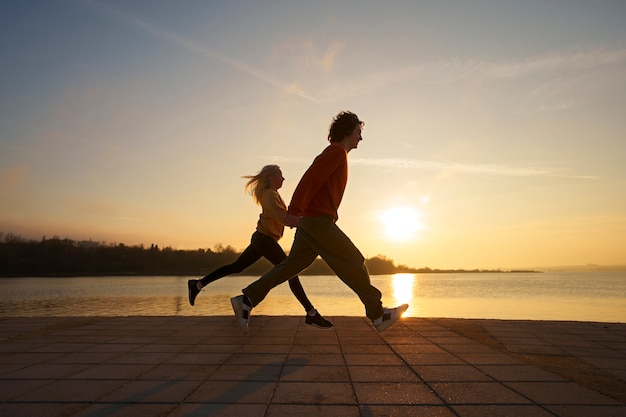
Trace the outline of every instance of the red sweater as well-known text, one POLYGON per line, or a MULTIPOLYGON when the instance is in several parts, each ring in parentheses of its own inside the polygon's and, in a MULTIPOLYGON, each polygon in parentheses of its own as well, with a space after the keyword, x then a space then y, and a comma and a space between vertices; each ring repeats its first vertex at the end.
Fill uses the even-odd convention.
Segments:
POLYGON ((298 216, 330 216, 336 221, 338 217, 338 210, 347 182, 348 176, 347 151, 343 146, 336 143, 331 143, 318 155, 302 177, 294 192, 288 209, 289 213, 298 216))

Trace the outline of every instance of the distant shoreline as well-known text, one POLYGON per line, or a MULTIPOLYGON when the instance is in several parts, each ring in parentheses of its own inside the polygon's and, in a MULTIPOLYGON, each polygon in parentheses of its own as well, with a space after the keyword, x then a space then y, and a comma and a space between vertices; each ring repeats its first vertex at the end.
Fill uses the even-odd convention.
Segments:
MULTIPOLYGON (((204 271, 198 274, 178 273, 158 274, 147 272, 105 273, 94 273, 82 274, 78 273, 66 274, 53 273, 41 274, 10 274, 12 275, 1 274, 0 279, 5 278, 31 278, 35 277, 48 278, 61 277, 65 278, 78 277, 125 277, 158 276, 162 277, 181 276, 198 276, 205 275, 204 271)), ((369 274, 373 276, 401 274, 465 274, 469 273, 480 274, 505 273, 509 274, 522 273, 543 273, 543 271, 531 270, 468 270, 460 269, 450 270, 429 269, 425 270, 403 271, 385 273, 369 274)), ((330 273, 308 273, 305 271, 298 275, 305 276, 309 275, 322 276, 333 276, 336 274, 330 273)), ((257 274, 243 273, 231 274, 234 276, 248 276, 257 274)))
MULTIPOLYGON (((0 277, 27 277, 144 276, 202 276, 224 265, 232 263, 240 256, 241 252, 229 246, 218 245, 213 249, 179 250, 170 247, 160 248, 156 244, 149 247, 89 241, 79 241, 54 237, 49 239, 44 237, 41 241, 29 240, 11 233, 0 232, 0 265, 3 265, 0 277)), ((539 267, 531 265, 523 268, 469 269, 444 269, 399 265, 385 255, 380 254, 364 260, 370 276, 407 273, 412 274, 469 274, 567 272, 626 272, 626 265, 599 265, 595 264, 539 267)), ((321 258, 317 258, 301 275, 331 276, 336 275, 321 258)), ((273 266, 265 259, 260 259, 239 275, 261 276, 273 266)))

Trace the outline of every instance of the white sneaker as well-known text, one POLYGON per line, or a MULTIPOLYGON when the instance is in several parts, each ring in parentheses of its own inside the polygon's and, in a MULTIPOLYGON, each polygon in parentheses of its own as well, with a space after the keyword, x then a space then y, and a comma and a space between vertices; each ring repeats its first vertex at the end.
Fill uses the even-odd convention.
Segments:
POLYGON ((247 335, 248 333, 248 324, 250 313, 252 307, 248 298, 244 295, 240 295, 235 297, 231 298, 231 304, 237 320, 240 327, 243 333, 247 335))
POLYGON ((382 332, 388 328, 397 321, 408 308, 408 304, 401 304, 403 305, 393 308, 385 308, 382 316, 372 321, 379 332, 382 332))

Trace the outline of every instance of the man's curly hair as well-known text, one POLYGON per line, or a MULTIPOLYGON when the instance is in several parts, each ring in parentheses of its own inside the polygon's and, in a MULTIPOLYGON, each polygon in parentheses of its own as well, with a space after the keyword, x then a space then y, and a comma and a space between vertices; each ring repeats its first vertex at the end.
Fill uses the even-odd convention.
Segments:
POLYGON ((359 120, 357 115, 348 111, 342 111, 336 116, 334 118, 329 130, 328 139, 331 143, 342 141, 345 137, 349 135, 359 126, 362 128, 364 126, 364 122, 359 120))

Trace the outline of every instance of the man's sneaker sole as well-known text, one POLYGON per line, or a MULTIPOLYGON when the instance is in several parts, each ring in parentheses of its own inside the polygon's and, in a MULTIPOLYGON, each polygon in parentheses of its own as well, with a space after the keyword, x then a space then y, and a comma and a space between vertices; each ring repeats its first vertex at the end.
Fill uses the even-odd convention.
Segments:
POLYGON ((243 333, 247 335, 248 333, 248 324, 250 309, 246 309, 243 300, 243 296, 239 296, 231 298, 231 304, 236 317, 236 319, 243 333))
POLYGON ((379 332, 383 332, 400 319, 402 315, 408 308, 408 304, 403 304, 395 308, 389 309, 384 309, 386 310, 383 315, 383 319, 381 323, 374 325, 379 332))

